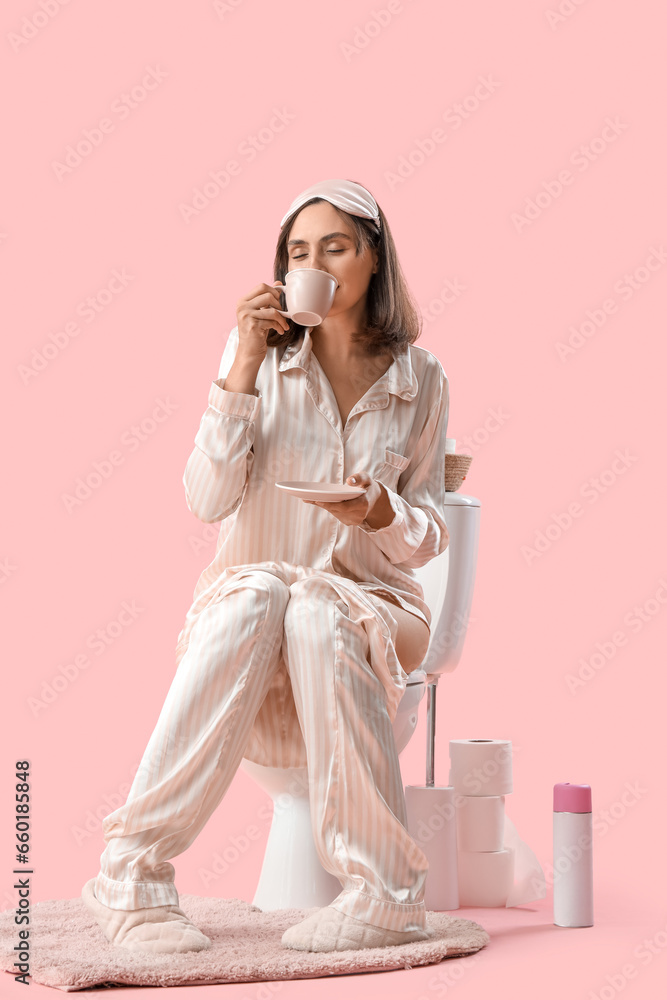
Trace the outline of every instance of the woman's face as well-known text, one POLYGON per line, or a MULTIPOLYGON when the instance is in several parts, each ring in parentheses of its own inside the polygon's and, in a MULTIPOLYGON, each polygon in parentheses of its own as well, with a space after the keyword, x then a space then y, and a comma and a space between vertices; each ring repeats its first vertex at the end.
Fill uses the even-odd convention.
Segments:
POLYGON ((355 256, 354 229, 329 202, 320 202, 303 208, 294 221, 287 240, 288 260, 288 272, 303 267, 314 268, 329 272, 337 279, 338 283, 331 309, 327 315, 332 316, 350 309, 365 298, 372 274, 377 264, 377 251, 366 248, 355 256))

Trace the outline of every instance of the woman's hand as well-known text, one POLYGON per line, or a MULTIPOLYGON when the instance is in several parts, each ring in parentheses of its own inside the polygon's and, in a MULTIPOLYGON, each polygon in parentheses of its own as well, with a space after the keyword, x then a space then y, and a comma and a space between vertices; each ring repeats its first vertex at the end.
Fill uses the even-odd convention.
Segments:
POLYGON ((335 516, 338 520, 347 525, 358 525, 366 521, 374 528, 384 527, 394 519, 394 511, 389 503, 385 489, 366 472, 362 471, 354 474, 347 479, 346 483, 355 486, 360 486, 365 489, 364 493, 347 501, 329 502, 304 500, 303 502, 319 506, 327 510, 335 516), (385 523, 375 523, 376 520, 385 523), (380 516, 375 518, 376 513, 380 516))
MULTIPOLYGON (((236 310, 239 341, 238 352, 244 357, 251 358, 261 363, 267 352, 267 337, 271 329, 281 334, 289 332, 289 320, 280 314, 280 289, 262 282, 238 301, 236 310)), ((280 285, 281 281, 275 281, 273 285, 280 285)))

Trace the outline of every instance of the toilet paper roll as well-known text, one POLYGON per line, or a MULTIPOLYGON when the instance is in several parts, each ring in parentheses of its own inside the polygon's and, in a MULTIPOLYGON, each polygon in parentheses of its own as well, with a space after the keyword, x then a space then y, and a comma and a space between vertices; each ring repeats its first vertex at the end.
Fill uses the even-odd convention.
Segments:
POLYGON ((408 786, 404 789, 408 824, 408 832, 427 858, 429 867, 425 884, 424 904, 427 910, 451 910, 459 908, 456 809, 454 803, 454 789, 450 786, 408 786))
POLYGON ((505 796, 465 796, 460 797, 457 813, 457 841, 459 851, 474 852, 499 852, 503 850, 504 844, 505 796))
POLYGON ((453 786, 458 793, 467 796, 497 796, 513 792, 512 771, 512 745, 510 740, 488 739, 459 739, 450 741, 450 761, 449 784, 453 786))
POLYGON ((458 860, 459 906, 484 906, 488 907, 505 906, 513 884, 514 870, 514 849, 504 849, 497 852, 480 852, 458 851, 458 860))
MULTIPOLYGON (((510 740, 489 740, 467 739, 450 741, 450 767, 449 784, 455 788, 454 802, 458 807, 463 799, 503 796, 513 791, 512 772, 512 745, 510 740)), ((511 818, 505 813, 504 818, 504 837, 501 851, 487 852, 470 852, 459 845, 459 858, 465 858, 459 870, 459 877, 466 877, 467 869, 466 855, 497 854, 509 851, 513 852, 513 874, 505 904, 476 904, 516 906, 546 897, 546 881, 544 872, 535 854, 521 838, 511 818)), ((488 864, 502 864, 491 860, 488 864)))

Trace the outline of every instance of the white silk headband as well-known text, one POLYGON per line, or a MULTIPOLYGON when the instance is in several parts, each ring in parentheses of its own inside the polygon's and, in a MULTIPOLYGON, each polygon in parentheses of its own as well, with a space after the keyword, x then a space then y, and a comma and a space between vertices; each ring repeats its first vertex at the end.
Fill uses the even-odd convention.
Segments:
POLYGON ((355 182, 343 179, 332 179, 317 183, 301 192, 294 200, 290 207, 281 220, 281 228, 289 216, 309 200, 314 197, 321 197, 349 214, 372 219, 379 230, 381 226, 378 204, 368 190, 355 182))

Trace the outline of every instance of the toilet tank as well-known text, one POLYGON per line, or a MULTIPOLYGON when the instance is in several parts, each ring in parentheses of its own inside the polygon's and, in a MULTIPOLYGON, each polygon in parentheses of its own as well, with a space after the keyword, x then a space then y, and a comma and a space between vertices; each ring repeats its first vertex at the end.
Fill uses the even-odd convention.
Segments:
POLYGON ((415 576, 424 589, 425 599, 432 613, 431 638, 427 654, 420 668, 426 674, 434 675, 454 670, 460 660, 466 635, 474 588, 478 551, 480 515, 480 502, 477 498, 455 492, 445 493, 445 518, 449 534, 449 544, 445 550, 425 565, 414 569, 415 576))

